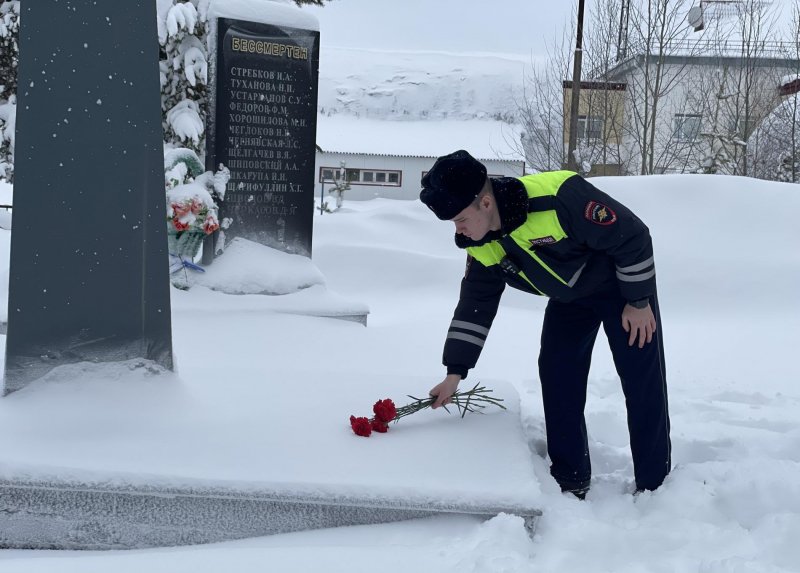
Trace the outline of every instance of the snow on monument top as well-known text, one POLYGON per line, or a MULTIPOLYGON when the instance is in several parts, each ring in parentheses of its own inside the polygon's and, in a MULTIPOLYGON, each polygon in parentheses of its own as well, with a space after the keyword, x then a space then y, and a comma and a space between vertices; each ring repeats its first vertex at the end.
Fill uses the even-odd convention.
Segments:
POLYGON ((317 18, 309 13, 304 11, 289 0, 211 0, 208 13, 210 17, 235 19, 315 31, 319 31, 319 22, 317 18))

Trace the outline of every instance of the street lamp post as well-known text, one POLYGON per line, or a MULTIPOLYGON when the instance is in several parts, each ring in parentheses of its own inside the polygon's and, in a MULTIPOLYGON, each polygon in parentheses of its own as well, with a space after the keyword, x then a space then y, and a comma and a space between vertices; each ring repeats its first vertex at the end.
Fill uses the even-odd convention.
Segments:
POLYGON ((582 56, 582 40, 583 30, 584 0, 579 0, 577 27, 576 47, 574 57, 569 129, 567 168, 572 171, 577 171, 577 162, 575 156, 575 152, 577 144, 577 131, 580 87, 582 56))

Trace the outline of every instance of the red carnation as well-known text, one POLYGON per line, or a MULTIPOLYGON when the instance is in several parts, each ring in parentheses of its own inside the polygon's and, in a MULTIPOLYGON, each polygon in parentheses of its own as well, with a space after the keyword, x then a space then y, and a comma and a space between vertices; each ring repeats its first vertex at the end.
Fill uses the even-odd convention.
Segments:
POLYGON ((177 217, 176 216, 173 220, 173 224, 175 228, 178 232, 184 231, 189 228, 189 224, 182 221, 177 217))
POLYGON ((373 411, 375 414, 377 419, 384 424, 387 424, 396 418, 397 412, 395 405, 391 399, 378 400, 373 407, 373 411))
POLYGON ((360 436, 367 437, 371 435, 372 430, 372 426, 369 420, 365 417, 357 417, 350 415, 350 423, 353 430, 355 434, 360 436))
POLYGON ((378 433, 386 433, 389 429, 388 425, 384 422, 378 419, 371 419, 371 426, 372 430, 378 433))
MULTIPOLYGON (((402 406, 398 409, 391 399, 378 400, 373 406, 374 418, 350 416, 351 427, 357 435, 367 437, 373 432, 380 433, 388 432, 390 422, 395 422, 404 417, 430 407, 435 403, 436 397, 417 398, 413 396, 408 396, 414 401, 402 406)), ((471 390, 455 392, 452 396, 452 402, 457 408, 462 418, 469 412, 480 412, 489 405, 497 406, 503 409, 507 409, 502 405, 503 399, 491 396, 492 390, 476 384, 471 390)))

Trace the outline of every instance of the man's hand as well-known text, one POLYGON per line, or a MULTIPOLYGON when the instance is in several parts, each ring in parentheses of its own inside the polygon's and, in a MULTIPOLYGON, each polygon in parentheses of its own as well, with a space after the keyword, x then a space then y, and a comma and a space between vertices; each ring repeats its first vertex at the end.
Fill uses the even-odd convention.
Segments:
POLYGON ((436 398, 432 406, 433 410, 441 406, 451 403, 451 396, 457 391, 458 385, 461 380, 461 376, 457 374, 449 374, 444 380, 429 391, 429 395, 436 398))
POLYGON ((649 304, 642 309, 638 309, 626 303, 622 313, 622 325, 625 331, 629 333, 629 346, 633 345, 638 337, 638 347, 643 349, 645 342, 650 343, 656 330, 656 320, 649 304))

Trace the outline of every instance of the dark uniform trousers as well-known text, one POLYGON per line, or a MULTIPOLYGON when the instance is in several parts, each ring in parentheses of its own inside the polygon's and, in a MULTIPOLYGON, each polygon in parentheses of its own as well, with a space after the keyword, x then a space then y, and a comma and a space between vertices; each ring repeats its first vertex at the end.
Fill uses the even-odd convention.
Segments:
POLYGON ((621 314, 626 302, 618 292, 605 292, 566 303, 551 299, 546 308, 543 325, 539 366, 545 413, 548 451, 551 461, 551 473, 564 490, 576 490, 590 486, 591 468, 584 413, 592 350, 601 322, 607 337, 625 397, 635 479, 637 489, 654 489, 661 485, 671 467, 671 453, 664 356, 660 315, 656 295, 650 296, 650 305, 656 318, 657 328, 652 340, 640 349, 638 338, 632 347, 628 345, 629 335, 622 327, 621 314))

